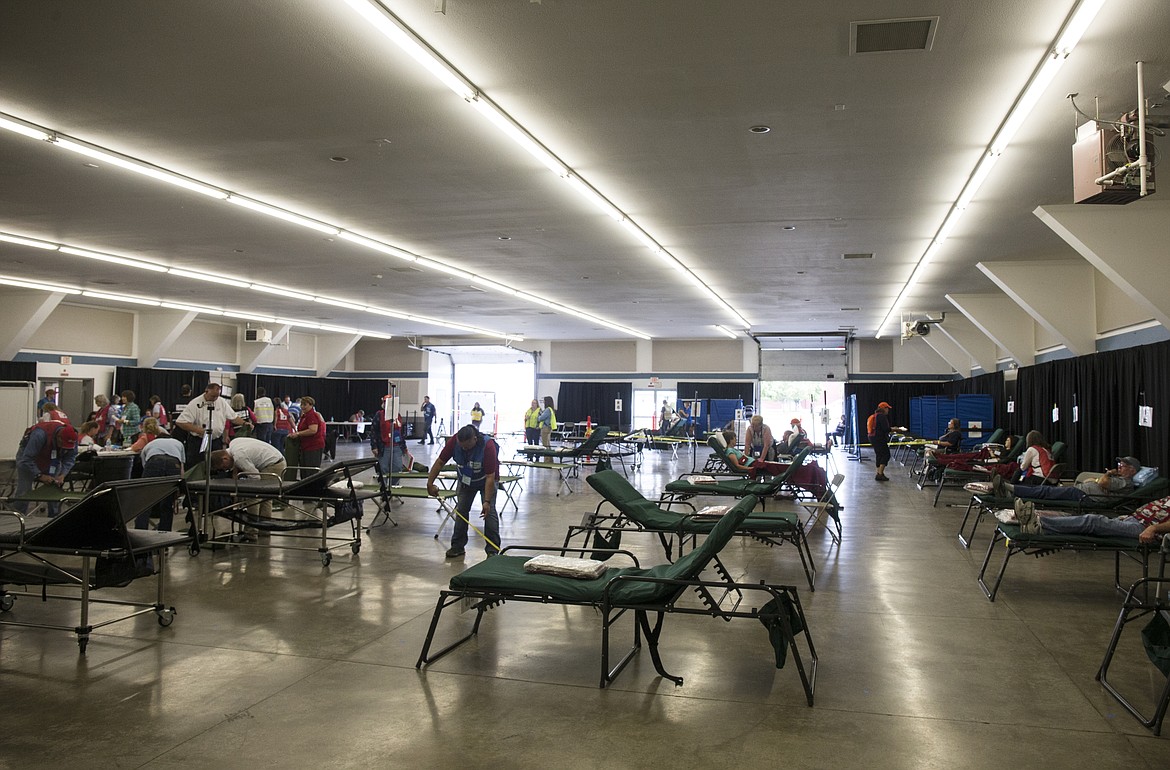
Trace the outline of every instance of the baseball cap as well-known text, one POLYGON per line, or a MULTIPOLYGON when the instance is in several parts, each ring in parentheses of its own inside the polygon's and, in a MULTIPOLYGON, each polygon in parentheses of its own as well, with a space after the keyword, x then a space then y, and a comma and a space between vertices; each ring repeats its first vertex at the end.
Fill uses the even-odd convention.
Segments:
POLYGON ((883 401, 878 404, 878 408, 882 408, 891 409, 891 405, 887 402, 883 401))
POLYGON ((74 427, 70 425, 66 425, 61 428, 57 436, 58 448, 67 450, 76 449, 78 442, 78 435, 74 427))
POLYGON ((1142 466, 1140 461, 1136 457, 1130 456, 1115 457, 1115 461, 1119 464, 1123 463, 1132 467, 1137 470, 1140 470, 1142 466))
POLYGON ((790 422, 791 426, 792 425, 800 424, 801 422, 800 418, 792 418, 790 422))

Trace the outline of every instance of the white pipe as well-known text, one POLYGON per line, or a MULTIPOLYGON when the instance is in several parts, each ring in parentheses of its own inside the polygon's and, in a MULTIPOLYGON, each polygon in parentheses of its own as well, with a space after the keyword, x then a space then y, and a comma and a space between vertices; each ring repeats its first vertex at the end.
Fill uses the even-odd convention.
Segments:
POLYGON ((1144 94, 1143 62, 1138 60, 1137 65, 1138 111, 1139 151, 1140 179, 1140 196, 1145 197, 1148 193, 1148 162, 1146 144, 1146 104, 1144 94))
POLYGON ((1128 171, 1140 165, 1141 159, 1131 162, 1117 168, 1111 172, 1096 179, 1094 184, 1101 185, 1115 177, 1124 174, 1128 171))

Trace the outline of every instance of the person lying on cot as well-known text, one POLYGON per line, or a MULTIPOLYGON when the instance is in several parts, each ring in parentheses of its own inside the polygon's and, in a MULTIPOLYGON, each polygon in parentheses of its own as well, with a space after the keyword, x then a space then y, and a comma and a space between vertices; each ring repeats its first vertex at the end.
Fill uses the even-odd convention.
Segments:
POLYGON ((1098 498, 1131 493, 1134 489, 1133 477, 1141 470, 1141 463, 1135 456, 1116 457, 1116 467, 1106 470, 1101 476, 1077 483, 1072 486, 1028 486, 1021 484, 1011 484, 1004 481, 1003 477, 996 475, 991 480, 992 490, 996 497, 1011 497, 1031 499, 1063 500, 1077 502, 1093 497, 1098 498))
POLYGON ((1035 510, 1033 501, 1016 499, 1016 518, 1024 534, 1080 535, 1112 537, 1135 537, 1143 544, 1153 544, 1159 537, 1170 533, 1170 496, 1146 504, 1132 513, 1115 518, 1098 514, 1066 515, 1059 511, 1035 510))
POLYGON ((736 447, 736 433, 731 430, 723 430, 722 435, 727 448, 726 457, 733 469, 746 474, 753 479, 761 475, 775 476, 785 472, 790 464, 768 461, 758 458, 754 458, 736 447))

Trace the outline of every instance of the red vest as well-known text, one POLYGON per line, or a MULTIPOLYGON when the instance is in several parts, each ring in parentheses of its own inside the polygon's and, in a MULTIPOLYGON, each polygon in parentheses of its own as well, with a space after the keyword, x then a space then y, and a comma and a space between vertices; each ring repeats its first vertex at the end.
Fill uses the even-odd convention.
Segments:
POLYGON ((66 423, 55 421, 41 421, 30 427, 26 432, 26 436, 30 435, 35 430, 41 429, 47 436, 36 458, 36 466, 45 474, 49 473, 51 467, 53 452, 58 449, 58 435, 63 428, 67 427, 66 423))

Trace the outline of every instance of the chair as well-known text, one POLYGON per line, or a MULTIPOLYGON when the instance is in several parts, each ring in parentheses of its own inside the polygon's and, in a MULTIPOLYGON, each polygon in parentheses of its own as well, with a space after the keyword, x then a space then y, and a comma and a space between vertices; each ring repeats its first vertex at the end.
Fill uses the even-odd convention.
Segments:
MULTIPOLYGON (((586 480, 603 498, 592 516, 587 516, 581 525, 569 528, 564 542, 566 547, 577 534, 610 532, 612 538, 605 547, 618 548, 621 532, 628 522, 641 531, 657 533, 668 560, 673 556, 669 538, 678 536, 680 556, 686 541, 694 542, 698 535, 709 534, 722 519, 705 518, 691 513, 684 514, 662 508, 648 500, 621 475, 611 471, 600 471, 586 480), (621 513, 619 517, 609 519, 609 526, 604 526, 607 517, 600 516, 601 508, 607 502, 621 513)), ((779 512, 750 513, 736 530, 735 534, 751 537, 770 546, 780 546, 786 541, 796 547, 810 590, 814 591, 815 566, 805 534, 805 526, 795 511, 779 512)), ((715 556, 716 568, 722 572, 723 568, 715 556)))
POLYGON ((1095 676, 1105 690, 1145 727, 1158 737, 1170 702, 1170 601, 1164 593, 1170 586, 1170 580, 1164 576, 1165 562, 1170 549, 1170 538, 1162 537, 1162 576, 1155 578, 1145 578, 1134 583, 1128 591, 1102 662, 1095 676), (1160 693, 1155 696, 1152 714, 1148 717, 1108 678, 1109 668, 1113 661, 1124 629, 1130 622, 1149 618, 1141 633, 1143 646, 1147 656, 1159 672, 1150 674, 1151 683, 1157 683, 1160 675, 1165 677, 1160 693), (1155 596, 1150 597, 1150 587, 1156 588, 1155 596))
MULTIPOLYGON (((790 647, 808 702, 812 706, 817 658, 795 587, 764 584, 700 580, 700 574, 726 544, 756 504, 756 498, 747 495, 723 516, 700 545, 677 561, 648 568, 622 568, 609 568, 597 579, 584 580, 525 572, 526 557, 511 555, 514 551, 535 549, 509 546, 498 556, 486 559, 452 578, 448 589, 442 590, 416 666, 420 670, 476 636, 486 611, 511 600, 546 605, 591 607, 598 611, 602 626, 600 688, 611 684, 638 652, 644 635, 655 670, 661 676, 681 686, 683 679, 666 672, 658 651, 665 615, 696 614, 723 619, 752 618, 765 622, 776 645, 777 665, 781 666, 790 647), (469 633, 431 655, 430 650, 444 608, 466 603, 477 612, 469 633), (634 616, 634 644, 615 666, 609 666, 609 630, 628 611, 634 616), (762 593, 771 600, 759 609, 722 608, 715 592, 762 593), (805 642, 809 657, 808 671, 796 643, 798 634, 805 642), (679 602, 692 589, 699 595, 700 605, 679 602)), ((593 550, 551 547, 543 549, 563 553, 593 550)))

